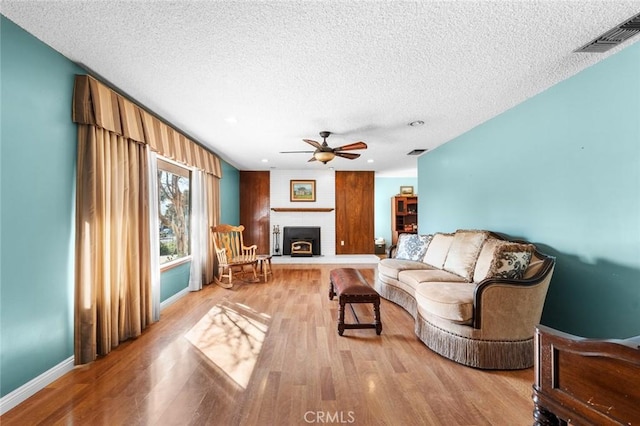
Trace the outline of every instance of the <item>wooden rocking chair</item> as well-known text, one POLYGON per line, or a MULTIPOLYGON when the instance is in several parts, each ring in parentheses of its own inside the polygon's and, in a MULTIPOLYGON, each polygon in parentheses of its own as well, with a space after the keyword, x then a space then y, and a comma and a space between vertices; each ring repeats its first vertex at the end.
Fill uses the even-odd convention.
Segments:
POLYGON ((254 281, 258 281, 256 271, 257 260, 256 255, 257 245, 244 246, 242 232, 245 229, 243 225, 235 226, 224 224, 211 227, 211 228, 218 265, 219 276, 215 280, 217 284, 224 288, 232 288, 233 284, 233 269, 239 269, 241 274, 245 274, 245 267, 250 267, 253 273, 254 281), (224 283, 223 278, 227 278, 228 282, 224 283))

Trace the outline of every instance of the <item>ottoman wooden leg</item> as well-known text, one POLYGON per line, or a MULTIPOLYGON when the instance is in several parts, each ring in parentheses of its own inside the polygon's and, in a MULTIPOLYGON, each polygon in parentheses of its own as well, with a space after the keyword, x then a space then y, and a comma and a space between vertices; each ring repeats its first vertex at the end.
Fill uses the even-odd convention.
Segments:
POLYGON ((339 303, 339 307, 338 328, 338 333, 341 337, 343 335, 345 328, 344 318, 345 316, 345 300, 342 298, 340 298, 339 303))
POLYGON ((329 300, 333 300, 333 297, 336 295, 333 282, 331 281, 330 280, 329 289, 329 300))
POLYGON ((380 300, 378 299, 373 302, 374 314, 374 318, 376 333, 378 335, 380 335, 382 330, 382 325, 380 311, 380 300))

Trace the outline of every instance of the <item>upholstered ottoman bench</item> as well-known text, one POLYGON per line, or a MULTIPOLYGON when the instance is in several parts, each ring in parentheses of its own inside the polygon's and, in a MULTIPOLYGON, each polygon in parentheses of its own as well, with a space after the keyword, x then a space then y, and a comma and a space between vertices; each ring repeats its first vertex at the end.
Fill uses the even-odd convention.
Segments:
POLYGON ((341 337, 345 329, 357 329, 374 328, 379 336, 382 330, 382 324, 380 314, 380 296, 367 282, 358 270, 351 268, 339 268, 330 271, 330 280, 329 299, 332 300, 337 293, 339 300, 338 333, 341 337), (352 304, 356 303, 372 303, 374 312, 374 323, 361 324, 358 319, 352 304), (350 324, 345 324, 344 319, 345 304, 349 304, 352 310, 356 323, 350 324))

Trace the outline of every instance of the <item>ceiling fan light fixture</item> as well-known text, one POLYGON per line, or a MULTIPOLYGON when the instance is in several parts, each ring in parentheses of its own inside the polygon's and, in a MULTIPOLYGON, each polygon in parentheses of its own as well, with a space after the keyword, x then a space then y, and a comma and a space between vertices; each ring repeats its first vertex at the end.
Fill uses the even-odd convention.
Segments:
MULTIPOLYGON (((349 151, 367 149, 366 143, 360 141, 337 147, 330 147, 327 143, 326 139, 332 133, 328 131, 323 131, 319 134, 323 139, 322 143, 309 139, 303 139, 303 141, 315 148, 312 158, 307 161, 310 162, 318 161, 325 164, 337 157, 353 160, 360 157, 362 155, 344 151, 349 151)), ((301 153, 306 151, 297 151, 301 153)), ((296 151, 288 151, 292 153, 296 151)))
POLYGON ((329 151, 318 151, 313 154, 314 158, 319 161, 325 164, 335 158, 335 154, 333 152, 329 151))

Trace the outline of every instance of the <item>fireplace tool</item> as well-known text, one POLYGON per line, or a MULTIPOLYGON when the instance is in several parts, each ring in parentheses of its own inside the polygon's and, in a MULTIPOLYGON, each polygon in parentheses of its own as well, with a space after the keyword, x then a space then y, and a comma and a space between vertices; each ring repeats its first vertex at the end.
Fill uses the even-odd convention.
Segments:
POLYGON ((280 245, 279 240, 280 230, 279 225, 274 225, 273 230, 273 251, 275 256, 279 256, 280 254, 280 245))

